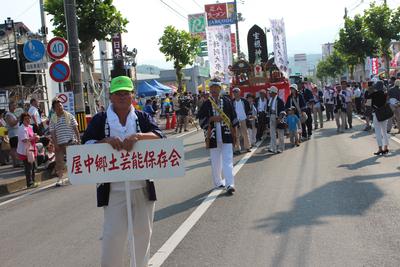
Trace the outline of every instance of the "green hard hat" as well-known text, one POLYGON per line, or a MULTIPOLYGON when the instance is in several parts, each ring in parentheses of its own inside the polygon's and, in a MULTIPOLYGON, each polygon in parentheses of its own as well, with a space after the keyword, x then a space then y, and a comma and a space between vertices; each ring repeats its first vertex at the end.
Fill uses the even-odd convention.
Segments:
POLYGON ((127 91, 131 92, 135 89, 134 88, 132 81, 129 77, 125 76, 120 76, 113 78, 111 81, 110 90, 110 94, 112 94, 119 91, 127 91))

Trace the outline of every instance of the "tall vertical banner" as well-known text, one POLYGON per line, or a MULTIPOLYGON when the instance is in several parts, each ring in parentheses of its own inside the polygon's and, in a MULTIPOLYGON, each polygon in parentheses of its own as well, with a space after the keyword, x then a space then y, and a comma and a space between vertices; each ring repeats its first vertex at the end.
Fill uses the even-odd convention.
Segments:
POLYGON ((255 25, 249 30, 247 38, 248 46, 249 62, 250 64, 259 63, 267 63, 268 59, 267 43, 266 39, 266 35, 264 31, 257 25, 255 25), (260 62, 255 62, 258 61, 260 62))
POLYGON ((229 70, 228 68, 232 63, 233 59, 232 59, 231 36, 231 31, 230 26, 217 26, 207 27, 207 39, 208 53, 210 65, 210 73, 211 77, 217 77, 224 80, 224 83, 230 84, 229 70))
POLYGON ((236 34, 235 33, 231 33, 231 42, 232 52, 233 54, 237 53, 236 37, 236 34))
POLYGON ((283 74, 286 77, 288 77, 288 65, 289 63, 287 53, 287 47, 286 43, 285 28, 284 21, 285 20, 282 19, 278 20, 270 20, 271 25, 271 29, 273 37, 273 41, 274 53, 275 63, 279 69, 283 74))
POLYGON ((371 68, 373 76, 374 75, 378 75, 379 71, 379 59, 377 58, 372 58, 372 68, 371 68))

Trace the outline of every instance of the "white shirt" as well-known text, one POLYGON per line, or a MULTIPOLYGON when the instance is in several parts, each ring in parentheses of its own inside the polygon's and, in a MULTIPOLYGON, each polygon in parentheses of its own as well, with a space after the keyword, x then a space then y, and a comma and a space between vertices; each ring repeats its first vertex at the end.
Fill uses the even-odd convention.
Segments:
MULTIPOLYGON (((134 107, 132 106, 126 122, 126 126, 122 126, 117 115, 113 110, 111 104, 107 110, 107 119, 110 129, 110 137, 119 137, 122 141, 128 136, 136 133, 137 131, 136 126, 136 122, 137 118, 134 107)), ((111 190, 118 191, 125 191, 125 182, 112 182, 111 185, 111 190)), ((133 190, 145 187, 146 185, 146 181, 130 181, 130 189, 133 190)))
POLYGON ((268 106, 269 104, 271 114, 273 114, 278 115, 276 114, 277 112, 277 106, 276 108, 277 102, 277 98, 278 96, 273 97, 275 98, 270 98, 269 101, 268 106))
POLYGON ((353 93, 351 89, 352 88, 346 88, 348 89, 344 90, 343 94, 345 95, 345 99, 346 103, 348 103, 352 102, 353 93))
POLYGON ((355 98, 360 98, 361 96, 361 92, 360 88, 357 87, 354 91, 354 94, 355 98))
POLYGON ((324 90, 324 94, 323 97, 325 101, 325 103, 330 104, 334 104, 334 91, 330 89, 326 89, 328 90, 324 90))
MULTIPOLYGON (((31 117, 35 117, 37 124, 41 124, 41 118, 37 108, 31 105, 28 111, 28 112, 31 117)), ((29 123, 34 124, 35 124, 33 118, 31 118, 31 122, 29 123)))
MULTIPOLYGON (((222 135, 222 131, 221 124, 220 122, 215 122, 216 136, 217 145, 223 143, 222 135)), ((220 105, 219 106, 220 109, 223 110, 223 106, 222 104, 223 102, 222 97, 221 99, 217 99, 219 100, 215 103, 220 105), (217 102, 219 101, 220 101, 220 103, 217 102)), ((220 115, 218 111, 213 108, 213 110, 214 116, 218 116, 220 115)))
POLYGON ((258 112, 265 112, 265 108, 267 103, 267 101, 265 97, 263 101, 260 97, 259 99, 258 104, 257 110, 258 108, 258 112))
POLYGON ((247 117, 244 108, 244 104, 242 100, 240 99, 234 101, 235 107, 235 112, 236 110, 238 120, 241 121, 246 120, 247 117))

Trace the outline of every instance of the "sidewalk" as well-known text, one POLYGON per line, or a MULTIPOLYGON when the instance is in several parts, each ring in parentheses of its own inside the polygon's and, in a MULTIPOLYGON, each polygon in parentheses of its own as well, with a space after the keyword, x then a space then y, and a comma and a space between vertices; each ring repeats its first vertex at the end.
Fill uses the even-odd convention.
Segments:
MULTIPOLYGON (((23 167, 13 168, 12 165, 7 165, 5 166, 0 166, 0 197, 23 190, 26 190, 26 182, 23 167)), ((47 170, 37 170, 35 178, 35 181, 42 182, 56 177, 55 175, 51 175, 47 170)), ((166 121, 163 117, 159 122, 160 127, 167 136, 167 137, 171 137, 176 134, 174 129, 165 130, 166 121)), ((193 125, 189 125, 189 130, 195 129, 193 125)))

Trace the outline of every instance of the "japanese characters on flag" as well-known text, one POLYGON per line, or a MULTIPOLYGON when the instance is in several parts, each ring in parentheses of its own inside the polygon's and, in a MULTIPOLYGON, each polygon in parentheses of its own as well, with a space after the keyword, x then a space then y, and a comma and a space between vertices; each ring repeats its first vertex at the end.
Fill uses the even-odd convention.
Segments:
POLYGON ((286 77, 288 77, 288 65, 289 63, 287 53, 287 49, 285 31, 285 27, 283 17, 282 19, 272 20, 270 20, 271 25, 271 29, 273 37, 273 41, 274 53, 275 63, 279 69, 283 74, 286 77))
POLYGON ((232 59, 231 36, 231 29, 229 25, 225 25, 223 26, 217 26, 207 27, 207 39, 208 53, 210 65, 210 74, 212 78, 217 77, 224 81, 224 83, 229 84, 230 82, 229 70, 228 68, 232 63, 233 59, 232 59))
POLYGON ((164 179, 184 176, 185 172, 184 153, 184 148, 182 139, 160 139, 156 140, 139 141, 135 145, 132 152, 114 150, 109 144, 99 144, 72 146, 67 147, 67 158, 68 176, 72 184, 92 184, 108 182, 115 182, 139 180, 152 179, 164 179))

